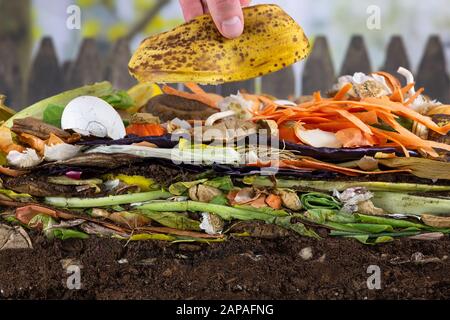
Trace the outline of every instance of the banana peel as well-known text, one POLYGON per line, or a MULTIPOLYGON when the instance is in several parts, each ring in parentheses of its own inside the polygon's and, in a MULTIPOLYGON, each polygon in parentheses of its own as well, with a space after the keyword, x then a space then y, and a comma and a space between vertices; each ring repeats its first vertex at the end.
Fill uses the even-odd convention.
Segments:
POLYGON ((246 80, 277 71, 306 57, 310 51, 310 43, 303 30, 292 18, 279 7, 275 5, 259 5, 251 7, 244 8, 245 27, 243 35, 236 39, 226 39, 218 32, 210 15, 203 15, 168 32, 145 39, 133 56, 129 64, 130 73, 140 82, 149 82, 164 83, 175 82, 179 83, 190 82, 214 85, 229 82, 246 80))

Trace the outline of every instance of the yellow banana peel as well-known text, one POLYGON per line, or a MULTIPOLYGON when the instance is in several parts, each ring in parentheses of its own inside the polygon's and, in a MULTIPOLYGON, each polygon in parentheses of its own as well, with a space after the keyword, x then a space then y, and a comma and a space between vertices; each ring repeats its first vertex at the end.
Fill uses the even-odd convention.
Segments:
POLYGON ((177 82, 194 82, 202 84, 217 84, 229 82, 246 80, 277 71, 306 57, 310 51, 310 44, 302 28, 286 13, 279 7, 275 5, 259 5, 251 7, 244 8, 245 28, 243 35, 235 39, 226 39, 218 32, 210 15, 203 15, 168 32, 145 39, 132 58, 129 64, 129 71, 141 82, 154 82, 158 83, 177 82))
POLYGON ((128 90, 128 94, 135 102, 134 106, 126 110, 129 114, 137 113, 140 108, 147 104, 149 100, 155 96, 159 95, 163 93, 159 86, 153 83, 139 83, 128 90))

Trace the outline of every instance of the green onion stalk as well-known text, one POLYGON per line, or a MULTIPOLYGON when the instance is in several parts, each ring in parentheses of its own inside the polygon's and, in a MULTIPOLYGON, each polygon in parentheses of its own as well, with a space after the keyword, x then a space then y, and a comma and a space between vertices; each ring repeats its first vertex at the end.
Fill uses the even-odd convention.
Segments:
POLYGON ((166 199, 172 197, 171 193, 164 191, 153 191, 149 192, 129 194, 96 198, 76 198, 54 197, 45 197, 45 203, 51 205, 55 207, 66 208, 84 208, 103 207, 127 204, 144 202, 161 199, 166 199))

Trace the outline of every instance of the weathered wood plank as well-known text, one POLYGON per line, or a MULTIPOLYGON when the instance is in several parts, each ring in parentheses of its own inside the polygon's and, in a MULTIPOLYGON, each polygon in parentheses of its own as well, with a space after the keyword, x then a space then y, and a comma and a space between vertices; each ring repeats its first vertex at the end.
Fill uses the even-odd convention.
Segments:
POLYGON ((112 83, 114 88, 121 89, 127 89, 136 84, 136 80, 129 74, 128 67, 128 63, 131 57, 131 53, 128 41, 124 39, 119 39, 115 44, 107 60, 107 63, 105 69, 105 79, 112 83))
POLYGON ((207 92, 209 93, 213 93, 220 94, 221 92, 221 85, 201 85, 202 89, 207 92))
POLYGON ((302 87, 303 95, 309 95, 316 91, 326 91, 331 89, 336 80, 333 61, 332 60, 328 44, 326 37, 322 36, 318 36, 315 40, 311 54, 306 61, 302 76, 302 87))
POLYGON ((32 64, 28 80, 28 84, 26 89, 27 105, 30 105, 35 102, 56 94, 62 91, 64 87, 64 82, 63 75, 59 66, 58 60, 53 43, 52 39, 47 37, 42 39, 38 52, 32 64))
POLYGON ((368 54, 364 39, 361 35, 354 35, 351 40, 343 62, 339 76, 340 75, 352 75, 356 72, 360 72, 368 74, 372 72, 371 62, 368 54))
POLYGON ((294 72, 292 65, 281 70, 271 74, 262 77, 261 82, 261 88, 263 93, 271 95, 281 99, 286 99, 295 94, 296 88, 294 72))
POLYGON ((14 41, 8 39, 0 42, 0 94, 7 96, 6 104, 15 110, 19 110, 22 108, 23 100, 23 92, 22 87, 23 83, 19 56, 14 41))
MULTIPOLYGON (((408 57, 404 42, 401 36, 397 35, 392 37, 387 48, 386 54, 385 61, 383 65, 380 69, 390 73, 396 75, 399 67, 403 67, 410 70, 410 61, 408 57)), ((406 79, 403 77, 398 77, 402 83, 402 85, 406 85, 406 79)))
POLYGON ((65 86, 67 90, 69 89, 97 82, 104 80, 103 77, 103 66, 102 59, 100 55, 96 44, 93 39, 85 39, 82 44, 77 58, 75 63, 71 64, 68 77, 68 81, 65 86))
POLYGON ((449 76, 447 73, 447 65, 443 46, 439 36, 431 36, 429 39, 425 49, 423 57, 420 63, 416 78, 417 87, 425 87, 425 94, 429 95, 431 98, 436 99, 444 103, 450 103, 450 81, 449 76))
POLYGON ((233 94, 237 94, 239 90, 240 91, 246 91, 250 93, 254 93, 255 91, 255 81, 256 80, 252 79, 250 80, 237 82, 225 83, 227 84, 222 84, 220 88, 220 92, 223 96, 227 96, 233 94))
POLYGON ((64 61, 61 67, 61 71, 63 76, 64 82, 64 84, 67 84, 69 82, 69 78, 71 67, 73 63, 71 60, 67 60, 65 61, 64 61))

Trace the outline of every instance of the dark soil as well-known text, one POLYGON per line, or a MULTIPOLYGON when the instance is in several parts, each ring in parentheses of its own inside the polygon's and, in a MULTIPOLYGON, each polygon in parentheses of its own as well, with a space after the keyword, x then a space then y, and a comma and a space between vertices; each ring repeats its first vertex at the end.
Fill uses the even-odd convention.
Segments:
POLYGON ((319 241, 295 236, 273 239, 237 238, 224 243, 212 244, 173 244, 152 241, 127 244, 118 240, 94 238, 89 240, 47 241, 41 235, 33 234, 34 250, 0 251, 0 298, 13 299, 426 299, 450 299, 450 262, 447 257, 450 251, 450 240, 446 238, 438 241, 428 242, 409 240, 399 240, 392 243, 376 246, 366 246, 352 240, 330 239, 319 241), (68 275, 63 267, 66 259, 74 259, 71 264, 80 264, 82 288, 78 290, 68 290, 66 284, 68 275), (366 269, 371 265, 378 265, 381 271, 381 290, 368 290, 367 280, 370 275, 366 269), (309 246, 312 250, 312 257, 306 261, 299 253, 309 246), (412 257, 419 257, 422 253, 425 260, 415 261, 412 257))

